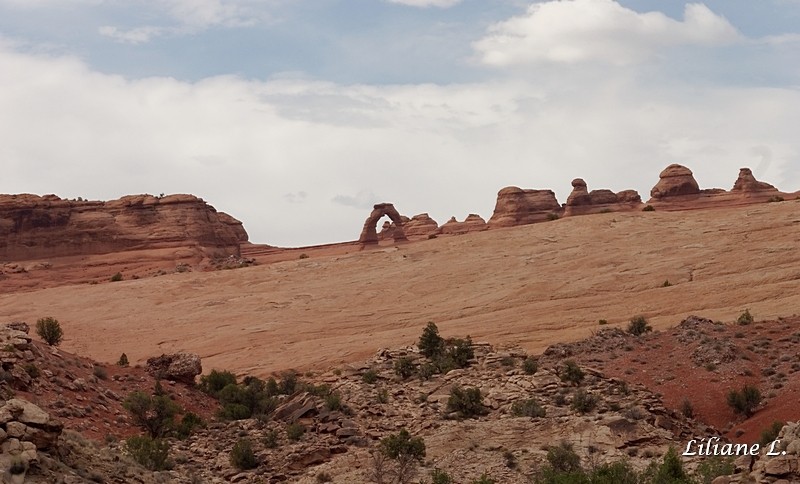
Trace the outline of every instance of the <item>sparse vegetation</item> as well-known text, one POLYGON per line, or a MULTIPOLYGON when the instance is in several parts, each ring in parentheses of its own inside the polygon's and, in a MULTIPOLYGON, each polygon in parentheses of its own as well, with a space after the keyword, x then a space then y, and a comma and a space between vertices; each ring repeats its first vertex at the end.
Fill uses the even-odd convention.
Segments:
POLYGON ((753 317, 749 311, 749 309, 745 309, 745 311, 737 318, 736 323, 739 325, 748 325, 753 323, 754 321, 753 317))
POLYGON ((245 470, 252 469, 258 466, 258 462, 252 447, 252 444, 250 440, 246 438, 241 438, 234 445, 230 453, 230 461, 233 466, 241 470, 245 470))
POLYGON ((57 346, 61 343, 63 336, 63 332, 57 319, 50 317, 47 317, 37 320, 36 327, 37 334, 50 346, 57 346))
POLYGON ((650 212, 655 211, 655 207, 654 207, 651 205, 647 205, 641 210, 645 212, 650 212))
POLYGON ((425 441, 420 437, 412 437, 406 429, 401 429, 399 433, 389 435, 381 440, 377 452, 373 455, 374 465, 373 476, 378 483, 384 482, 385 474, 393 476, 393 482, 402 483, 408 483, 415 473, 417 464, 422 461, 426 454, 425 441), (394 463, 394 467, 390 470, 386 464, 387 459, 394 463))
POLYGON ((767 202, 769 203, 782 202, 784 201, 784 198, 776 195, 769 198, 767 202))
POLYGON ((772 424, 763 430, 762 430, 759 441, 761 448, 768 446, 769 444, 777 439, 779 434, 785 423, 781 421, 773 421, 772 424))
POLYGON ((130 412, 135 423, 145 429, 151 438, 156 439, 164 436, 173 429, 175 415, 178 413, 179 407, 166 394, 152 396, 142 391, 136 391, 129 394, 123 403, 123 407, 130 412))
POLYGON ((552 212, 547 214, 547 219, 550 221, 554 221, 559 219, 559 215, 556 213, 555 213, 552 212))
POLYGON ((582 382, 585 376, 583 371, 574 360, 566 360, 563 367, 559 370, 559 376, 562 381, 569 382, 578 385, 582 382))
POLYGON ((709 456, 699 464, 695 472, 696 481, 699 484, 711 484, 716 477, 730 475, 734 474, 735 468, 732 457, 713 456, 709 456))
POLYGON ((609 322, 605 319, 600 319, 598 322, 599 325, 607 325, 608 323, 609 322))
POLYGON ((648 322, 643 316, 639 315, 632 318, 627 329, 628 333, 636 336, 640 336, 645 333, 652 331, 652 328, 648 322))
POLYGON ((373 384, 377 381, 378 377, 378 374, 374 369, 370 368, 369 370, 365 371, 363 375, 362 376, 362 381, 365 383, 369 384, 373 384))
POLYGON ((727 397, 727 404, 733 409, 735 413, 750 417, 761 402, 762 397, 758 388, 752 385, 747 384, 742 387, 742 390, 730 390, 727 397))
POLYGON ((175 429, 175 433, 178 438, 183 439, 188 438, 197 428, 201 428, 205 426, 205 423, 200 416, 192 412, 186 412, 180 422, 175 429))
POLYGON ((517 417, 544 417, 546 413, 544 408, 540 405, 536 399, 532 398, 522 401, 515 401, 511 407, 511 414, 517 417))
POLYGON ((117 363, 118 366, 123 367, 128 367, 129 365, 129 361, 127 356, 126 353, 122 353, 117 363))
POLYGON ((454 385, 451 389, 446 409, 448 413, 456 413, 459 418, 470 418, 476 416, 482 415, 486 413, 486 409, 483 404, 480 389, 473 387, 462 389, 459 385, 454 385))
POLYGON ((680 406, 680 410, 683 415, 688 418, 694 418, 695 414, 694 408, 691 402, 685 397, 680 406))
POLYGON ((571 406, 573 410, 583 414, 591 412, 596 406, 598 402, 598 397, 592 394, 587 392, 583 389, 577 389, 573 395, 571 406))
POLYGON ((415 370, 413 362, 410 357, 402 357, 395 361, 394 370, 397 375, 403 379, 406 379, 413 375, 415 370))
POLYGON ((93 368, 93 375, 99 379, 103 380, 107 380, 108 378, 108 374, 106 369, 102 366, 95 364, 93 368))
POLYGON ((292 441, 297 441, 301 439, 304 434, 306 429, 302 424, 296 423, 292 423, 287 426, 286 430, 287 438, 292 441))
POLYGON ((662 285, 662 287, 671 287, 673 285, 669 280, 665 280, 662 285))
POLYGON ((537 360, 531 357, 527 357, 522 363, 522 368, 525 373, 529 375, 535 374, 538 369, 538 365, 537 360))
POLYGON ((116 273, 109 278, 110 282, 118 282, 123 280, 123 276, 121 272, 118 272, 116 273))
POLYGON ((417 345, 421 354, 430 359, 440 356, 444 353, 445 347, 445 341, 439 334, 438 328, 435 323, 431 321, 426 324, 428 325, 424 328, 417 345))
POLYGON ((263 443, 266 448, 273 449, 279 447, 278 436, 278 432, 274 430, 269 430, 264 433, 263 439, 263 443))
POLYGON ((147 436, 132 436, 126 440, 125 448, 134 460, 148 469, 156 471, 166 470, 170 468, 169 457, 169 453, 170 447, 168 442, 164 439, 147 436))
POLYGON ((25 371, 32 379, 37 379, 40 375, 40 371, 38 367, 33 363, 26 363, 23 367, 25 371))
POLYGON ((436 468, 435 467, 431 473, 431 484, 451 484, 453 481, 450 475, 446 471, 436 468))

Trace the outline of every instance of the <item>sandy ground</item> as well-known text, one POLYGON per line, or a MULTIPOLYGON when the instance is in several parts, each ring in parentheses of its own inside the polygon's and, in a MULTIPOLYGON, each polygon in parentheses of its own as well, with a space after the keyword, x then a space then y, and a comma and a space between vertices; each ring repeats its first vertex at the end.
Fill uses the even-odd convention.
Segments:
POLYGON ((70 285, 0 294, 0 321, 24 319, 30 323, 43 316, 57 317, 65 331, 64 349, 102 361, 113 362, 125 351, 133 363, 164 352, 189 351, 200 353, 205 369, 224 368, 262 376, 289 368, 320 369, 366 359, 379 348, 413 344, 427 321, 435 321, 444 335, 467 335, 499 345, 517 345, 531 352, 539 352, 552 342, 580 339, 597 329, 599 318, 624 327, 632 315, 644 314, 657 329, 675 325, 690 313, 730 322, 747 307, 758 320, 796 314, 800 305, 800 250, 796 242, 800 223, 800 202, 793 201, 730 209, 683 212, 610 213, 426 241, 335 256, 317 256, 227 271, 173 274, 112 283, 70 285), (661 287, 667 279, 673 286, 661 287))

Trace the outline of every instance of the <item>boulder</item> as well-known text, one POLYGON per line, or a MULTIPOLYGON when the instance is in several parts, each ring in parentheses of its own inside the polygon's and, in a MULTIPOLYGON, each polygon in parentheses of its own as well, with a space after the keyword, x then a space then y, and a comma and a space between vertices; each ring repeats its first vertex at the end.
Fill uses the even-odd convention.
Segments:
POLYGON ((152 357, 147 360, 146 369, 150 374, 157 378, 182 382, 188 384, 194 384, 196 376, 202 373, 201 359, 198 354, 188 353, 177 353, 168 355, 162 355, 158 357, 152 357))
POLYGON ((498 193, 495 208, 492 216, 489 221, 489 226, 493 228, 498 227, 508 227, 529 224, 549 220, 553 214, 560 215, 561 207, 552 190, 543 190, 523 189, 511 186, 501 189, 498 193))

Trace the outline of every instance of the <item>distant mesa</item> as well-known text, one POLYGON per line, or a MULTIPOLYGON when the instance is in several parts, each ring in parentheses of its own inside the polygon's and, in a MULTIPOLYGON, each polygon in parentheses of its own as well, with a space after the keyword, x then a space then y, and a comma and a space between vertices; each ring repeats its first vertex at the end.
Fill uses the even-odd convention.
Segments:
POLYGON ((584 215, 612 211, 616 212, 621 211, 627 211, 641 209, 642 205, 641 197, 636 190, 626 190, 616 193, 606 189, 593 190, 589 192, 585 181, 581 178, 577 178, 572 181, 573 189, 567 200, 564 209, 564 216, 584 215))
POLYGON ((391 238, 397 242, 407 240, 404 230, 404 222, 399 213, 391 203, 379 203, 374 206, 372 211, 365 222, 359 239, 359 243, 364 244, 379 244, 379 239, 377 229, 377 222, 384 216, 388 216, 394 224, 392 231, 391 238))
POLYGON ((469 214, 463 222, 459 222, 455 217, 452 217, 436 231, 436 235, 456 235, 487 230, 489 226, 483 218, 476 214, 469 214))
POLYGON ((162 197, 147 195, 133 195, 106 202, 62 199, 55 195, 40 196, 28 194, 0 195, 0 260, 15 261, 81 255, 93 255, 144 249, 187 249, 204 257, 239 255, 241 243, 247 242, 248 236, 240 221, 216 210, 201 199, 191 195, 174 195, 162 197))
POLYGON ((511 186, 501 189, 498 193, 496 204, 493 214, 488 223, 490 228, 509 227, 547 221, 553 214, 560 215, 563 209, 557 200, 555 194, 552 190, 544 190, 524 189, 511 186))

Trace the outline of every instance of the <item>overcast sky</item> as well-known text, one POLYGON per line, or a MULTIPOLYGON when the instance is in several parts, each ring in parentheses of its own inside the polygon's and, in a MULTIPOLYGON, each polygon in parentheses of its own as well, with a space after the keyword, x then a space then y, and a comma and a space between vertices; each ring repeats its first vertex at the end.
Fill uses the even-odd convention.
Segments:
POLYGON ((646 201, 661 169, 673 161, 690 166, 702 187, 731 188, 740 167, 751 166, 757 177, 787 191, 800 190, 800 0, 711 0, 701 3, 655 0, 193 0, 0 0, 0 193, 53 193, 66 198, 110 199, 133 193, 192 193, 243 221, 253 242, 295 246, 356 239, 373 203, 389 201, 406 216, 427 212, 441 224, 454 215, 461 221, 469 212, 491 217, 497 191, 506 185, 553 189, 564 203, 574 177, 584 177, 590 188, 637 189, 646 201))

